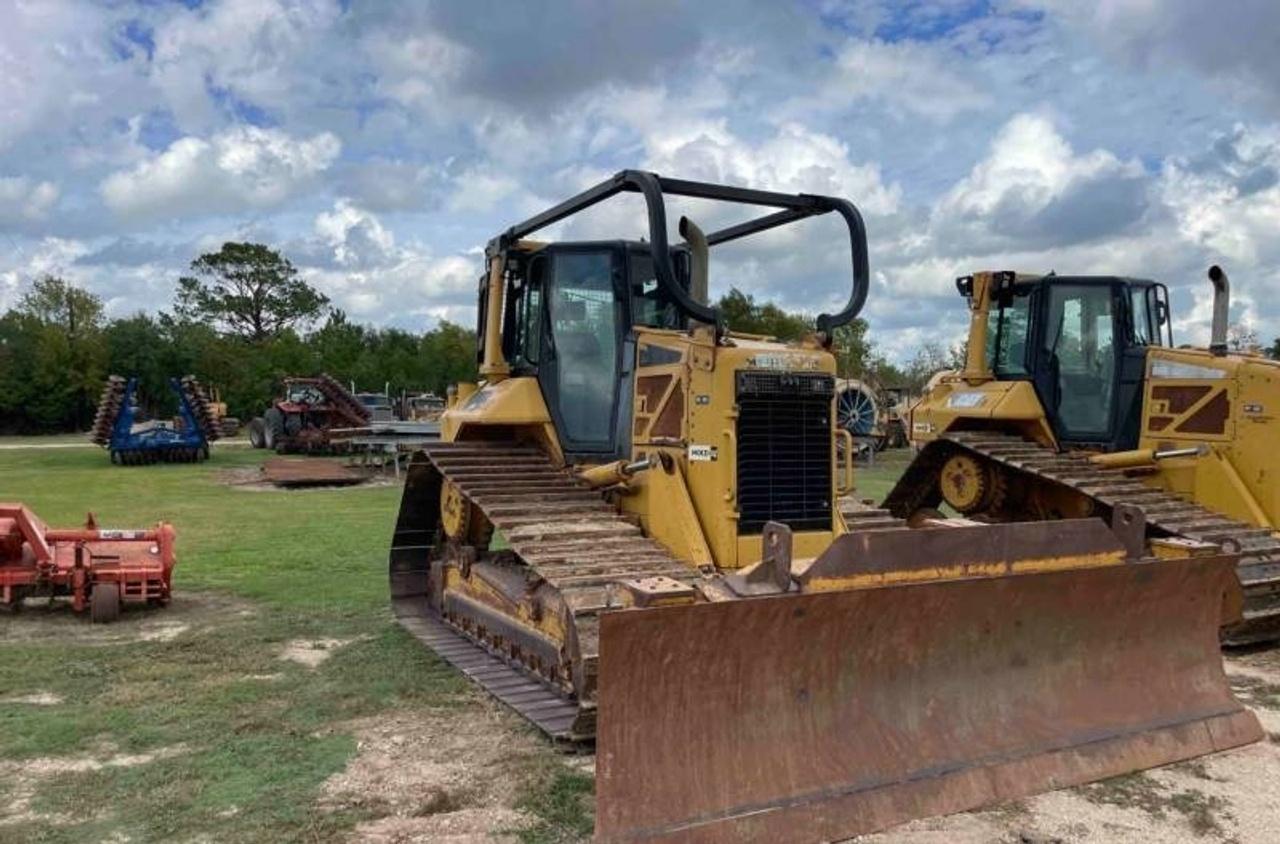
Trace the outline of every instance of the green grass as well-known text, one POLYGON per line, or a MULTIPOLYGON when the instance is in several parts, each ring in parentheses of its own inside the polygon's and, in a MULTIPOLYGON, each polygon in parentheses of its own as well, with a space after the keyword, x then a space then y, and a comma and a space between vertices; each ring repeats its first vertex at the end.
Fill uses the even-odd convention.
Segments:
MULTIPOLYGON (((1091 802, 1101 805, 1112 805, 1140 810, 1157 819, 1164 819, 1171 813, 1181 815, 1196 836, 1219 835, 1223 832, 1218 816, 1226 814, 1227 803, 1221 798, 1206 794, 1196 789, 1172 790, 1145 773, 1137 772, 1078 787, 1074 790, 1091 802)), ((1202 778, 1210 779, 1206 772, 1202 778)))
POLYGON ((913 450, 904 448, 881 452, 875 455, 874 463, 868 465, 856 464, 854 470, 854 496, 860 499, 869 499, 878 503, 886 497, 914 455, 913 450))
MULTIPOLYGON (((137 843, 206 837, 220 842, 337 840, 377 808, 316 810, 322 782, 348 765, 358 749, 349 722, 381 713, 456 710, 462 718, 477 698, 464 679, 399 629, 386 605, 386 552, 401 493, 397 485, 306 491, 267 491, 226 484, 227 474, 256 467, 264 455, 246 448, 216 448, 208 464, 114 467, 99 448, 0 449, 0 500, 21 500, 52 526, 75 526, 92 509, 103 526, 140 527, 165 518, 177 528, 179 564, 175 576, 176 603, 166 611, 130 612, 108 629, 36 604, 17 614, 0 614, 0 698, 50 692, 63 700, 58 705, 0 704, 0 803, 12 804, 16 793, 29 791, 30 822, 0 824, 0 841, 101 841, 121 832, 137 843), (151 762, 24 779, 19 763, 36 759, 105 760, 124 754, 158 754, 151 762), (278 659, 285 642, 320 638, 354 640, 315 669, 278 659), (138 641, 138 631, 163 624, 186 624, 185 631, 168 641, 138 641)), ((540 763, 520 769, 520 807, 533 819, 518 835, 527 842, 575 841, 590 835, 593 778, 572 768, 549 745, 540 763)), ((858 469, 858 496, 881 499, 907 460, 906 452, 879 456, 876 466, 858 469)), ((1 445, 30 441, 8 438, 1 445)))
POLYGON ((519 802, 518 807, 532 815, 536 821, 529 827, 518 832, 523 844, 559 844, 587 839, 591 834, 593 826, 593 797, 594 779, 590 775, 561 767, 550 772, 534 787, 528 790, 519 802))
MULTIPOLYGON (((54 706, 0 705, 0 760, 11 762, 52 757, 109 759, 116 754, 173 752, 146 764, 40 777, 30 801, 32 812, 75 817, 75 823, 51 825, 40 821, 0 826, 0 841, 99 841, 120 830, 136 841, 163 841, 206 833, 218 841, 321 840, 336 838, 361 818, 356 812, 315 812, 319 785, 346 765, 357 748, 345 722, 382 712, 465 707, 472 698, 465 681, 396 626, 386 607, 386 552, 401 490, 391 486, 295 492, 250 490, 226 485, 220 475, 230 469, 256 466, 263 455, 244 449, 223 449, 208 464, 113 468, 99 449, 0 450, 1 499, 21 499, 52 525, 78 525, 90 509, 104 526, 142 526, 164 517, 177 528, 179 564, 175 574, 176 603, 168 610, 129 613, 112 628, 94 628, 65 611, 47 612, 42 603, 0 617, 0 697, 52 692, 64 701, 54 706), (355 640, 314 669, 277 658, 288 640, 324 637, 355 640), (170 641, 128 641, 130 630, 158 623, 187 624, 189 629, 170 641)), ((0 793, 13 793, 20 783, 0 770, 0 793)))

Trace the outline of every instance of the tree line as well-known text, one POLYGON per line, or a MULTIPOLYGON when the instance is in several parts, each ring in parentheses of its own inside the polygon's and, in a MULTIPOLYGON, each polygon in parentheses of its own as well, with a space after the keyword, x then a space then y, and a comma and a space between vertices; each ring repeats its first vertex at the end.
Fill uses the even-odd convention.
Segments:
MULTIPOLYGON (((283 376, 326 373, 365 390, 432 391, 442 395, 449 384, 476 377, 476 332, 446 321, 423 333, 356 324, 305 281, 287 258, 262 243, 226 243, 217 251, 201 255, 190 264, 191 274, 178 278, 171 310, 107 319, 101 298, 56 276, 39 277, 13 307, 0 316, 0 433, 38 433, 85 430, 91 424, 102 385, 108 375, 138 376, 145 410, 154 415, 168 416, 176 410, 166 380, 190 373, 219 392, 231 415, 246 419, 261 413, 276 394, 283 376)), ((956 351, 928 344, 904 367, 896 367, 876 351, 860 318, 838 330, 837 344, 840 375, 867 378, 883 385, 917 388, 936 370, 954 365, 956 351)), ((733 288, 716 303, 734 330, 796 340, 812 329, 811 316, 787 311, 733 288)))
POLYGON ((230 243, 191 262, 192 275, 179 278, 172 310, 106 319, 101 298, 56 276, 41 277, 0 319, 0 433, 38 433, 85 430, 91 424, 103 383, 109 374, 138 377, 146 411, 166 417, 176 410, 167 379, 193 373, 205 386, 218 390, 231 415, 245 419, 262 413, 287 375, 312 375, 323 371, 360 389, 381 391, 388 381, 395 390, 443 392, 451 382, 475 377, 475 331, 445 321, 424 333, 356 324, 307 283, 285 257, 261 244, 230 243))

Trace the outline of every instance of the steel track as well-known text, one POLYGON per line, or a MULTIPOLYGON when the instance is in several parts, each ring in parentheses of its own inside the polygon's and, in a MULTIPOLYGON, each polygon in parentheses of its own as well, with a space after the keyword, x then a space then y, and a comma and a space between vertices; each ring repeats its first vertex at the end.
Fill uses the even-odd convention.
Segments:
POLYGON ((391 572, 394 610, 400 623, 436 652, 557 740, 575 743, 593 740, 595 727, 594 691, 582 695, 551 681, 519 652, 513 653, 508 640, 483 619, 442 612, 429 599, 430 566, 436 555, 440 486, 447 479, 483 512, 505 541, 527 583, 544 582, 557 590, 571 614, 578 653, 592 687, 598 656, 598 615, 606 608, 608 583, 621 579, 666 576, 691 585, 701 575, 677 559, 604 500, 533 447, 512 444, 463 442, 433 444, 412 459, 392 554, 391 572))
POLYGON ((905 518, 922 507, 938 507, 942 500, 937 478, 947 458, 964 450, 1022 475, 1066 487, 1091 499, 1104 514, 1119 504, 1137 505, 1145 513, 1149 530, 1156 535, 1177 536, 1215 544, 1234 543, 1244 552, 1237 569, 1244 597, 1244 620, 1224 631, 1224 641, 1234 646, 1280 639, 1280 540, 1273 531, 1236 520, 1149 484, 1121 469, 1102 468, 1090 462, 1085 454, 1061 453, 1013 435, 984 432, 947 433, 924 448, 882 504, 895 516, 905 518))

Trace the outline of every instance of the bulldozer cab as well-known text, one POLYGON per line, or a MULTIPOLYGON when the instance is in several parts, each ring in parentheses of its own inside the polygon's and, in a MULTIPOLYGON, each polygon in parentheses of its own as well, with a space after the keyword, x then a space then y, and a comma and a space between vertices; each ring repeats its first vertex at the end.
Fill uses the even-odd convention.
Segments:
MULTIPOLYGON (((865 230, 858 210, 847 200, 803 194, 793 195, 666 178, 639 171, 623 171, 611 179, 505 231, 487 244, 487 270, 478 290, 477 361, 488 394, 469 407, 476 412, 498 383, 509 379, 533 381, 551 419, 542 436, 568 464, 598 463, 633 457, 636 369, 677 364, 685 353, 675 346, 704 342, 713 348, 727 335, 718 311, 707 303, 707 249, 810 217, 834 212, 849 228, 852 286, 849 300, 840 312, 817 316, 814 336, 829 345, 834 329, 854 318, 865 299, 868 282, 865 230), (648 215, 647 240, 545 243, 525 239, 535 232, 623 192, 641 193, 648 215), (775 209, 772 213, 705 234, 683 217, 678 230, 686 242, 669 243, 665 199, 672 196, 775 209), (644 338, 656 333, 686 338, 646 352, 644 338)), ((466 424, 461 414, 446 414, 446 427, 466 424)), ((776 365, 789 365, 791 358, 778 358, 776 365)), ((830 355, 815 345, 813 355, 830 355)), ((525 394, 523 408, 534 398, 525 394)))
MULTIPOLYGON (((1031 382, 1060 444, 1100 446, 1110 451, 1134 448, 1139 438, 1146 354, 1150 346, 1172 346, 1167 289, 1157 282, 1130 278, 1048 276, 1030 279, 1010 273, 994 273, 978 284, 988 283, 990 300, 985 327, 985 358, 995 380, 1031 382)), ((972 301, 975 294, 973 275, 958 280, 960 292, 972 301)))
MULTIPOLYGON (((535 375, 560 435, 562 451, 570 458, 603 459, 622 455, 629 425, 629 385, 635 358, 635 328, 684 329, 688 319, 658 284, 649 245, 641 242, 610 241, 554 244, 513 249, 506 258, 507 275, 502 326, 502 349, 513 376, 535 375)), ((671 248, 677 283, 688 290, 689 255, 686 249, 671 248)))

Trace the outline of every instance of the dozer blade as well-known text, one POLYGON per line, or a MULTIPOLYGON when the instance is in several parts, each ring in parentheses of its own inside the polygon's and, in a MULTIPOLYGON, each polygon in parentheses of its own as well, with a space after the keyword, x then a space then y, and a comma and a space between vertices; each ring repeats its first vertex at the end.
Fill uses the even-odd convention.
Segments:
MULTIPOLYGON (((953 812, 1181 760, 1259 740, 1258 720, 1233 698, 1224 674, 1217 636, 1224 596, 1235 587, 1233 555, 1211 555, 1060 570, 963 576, 957 579, 901 580, 887 585, 605 613, 601 618, 596 833, 604 841, 811 841, 847 838, 920 817, 953 812)), ((910 568, 921 569, 947 562, 929 554, 910 568)), ((934 533, 944 545, 956 542, 939 530, 934 533)), ((866 539, 849 536, 846 549, 866 539)))

